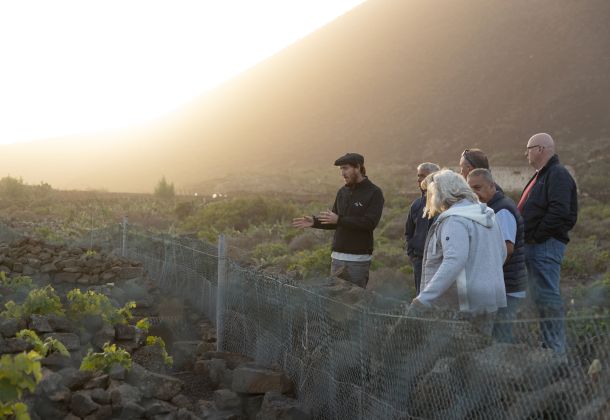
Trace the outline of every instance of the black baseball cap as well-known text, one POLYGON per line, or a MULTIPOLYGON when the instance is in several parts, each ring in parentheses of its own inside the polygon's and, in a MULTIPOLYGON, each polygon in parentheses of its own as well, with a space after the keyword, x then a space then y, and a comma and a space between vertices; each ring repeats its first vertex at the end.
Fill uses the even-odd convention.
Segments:
POLYGON ((361 155, 357 153, 348 153, 343 156, 337 159, 334 163, 335 166, 340 166, 342 165, 349 164, 354 166, 359 164, 360 165, 364 165, 364 157, 361 155))

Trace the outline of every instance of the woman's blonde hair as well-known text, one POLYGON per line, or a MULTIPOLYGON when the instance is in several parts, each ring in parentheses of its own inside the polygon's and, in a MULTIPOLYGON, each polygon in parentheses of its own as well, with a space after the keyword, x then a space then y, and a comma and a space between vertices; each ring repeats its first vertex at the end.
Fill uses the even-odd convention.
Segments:
POLYGON ((427 188, 426 206, 423 213, 430 219, 450 208, 454 204, 464 199, 474 203, 478 202, 477 196, 470 188, 462 176, 448 169, 444 169, 427 176, 422 182, 422 186, 427 188))

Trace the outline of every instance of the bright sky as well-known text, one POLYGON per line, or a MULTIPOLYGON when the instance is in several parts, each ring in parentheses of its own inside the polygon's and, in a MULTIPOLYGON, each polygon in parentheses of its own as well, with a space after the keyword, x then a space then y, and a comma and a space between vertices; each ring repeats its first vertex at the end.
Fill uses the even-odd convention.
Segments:
POLYGON ((176 108, 310 33, 364 1, 360 0, 204 0, 192 1, 170 0, 163 1, 147 0, 73 0, 35 1, 0 1, 0 144, 123 127, 153 119, 176 108))

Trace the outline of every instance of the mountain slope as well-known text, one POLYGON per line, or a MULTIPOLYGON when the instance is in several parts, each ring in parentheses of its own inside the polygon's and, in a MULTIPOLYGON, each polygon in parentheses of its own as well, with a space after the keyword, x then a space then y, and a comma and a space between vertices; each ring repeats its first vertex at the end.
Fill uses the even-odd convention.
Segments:
POLYGON ((610 4, 602 0, 575 2, 568 0, 488 0, 422 1, 371 0, 312 35, 164 119, 138 129, 0 149, 9 162, 4 171, 34 180, 43 179, 54 185, 106 187, 115 190, 150 190, 162 173, 182 186, 220 175, 274 167, 298 169, 330 164, 337 155, 353 149, 364 153, 369 163, 410 163, 431 159, 446 165, 455 163, 463 147, 481 147, 495 156, 497 163, 523 163, 522 150, 527 138, 535 132, 550 131, 556 138, 568 161, 580 158, 583 143, 590 146, 608 142, 610 118, 610 4), (50 156, 57 169, 41 173, 50 156))

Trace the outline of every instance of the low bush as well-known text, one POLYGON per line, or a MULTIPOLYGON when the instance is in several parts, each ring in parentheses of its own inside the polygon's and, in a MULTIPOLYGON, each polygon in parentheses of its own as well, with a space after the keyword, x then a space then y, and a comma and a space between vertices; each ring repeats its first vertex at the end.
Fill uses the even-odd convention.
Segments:
POLYGON ((70 354, 62 342, 52 337, 47 337, 44 341, 39 338, 35 331, 27 329, 23 329, 16 334, 16 337, 21 339, 33 345, 34 350, 43 357, 55 352, 65 356, 70 357, 70 354))
POLYGON ((135 327, 145 333, 148 332, 151 327, 151 324, 148 318, 142 318, 136 323, 135 327))
POLYGON ((132 317, 131 310, 135 308, 135 302, 127 302, 124 307, 118 309, 113 306, 108 297, 103 294, 90 290, 83 293, 80 289, 76 288, 68 292, 67 296, 68 304, 68 314, 75 319, 81 319, 85 316, 92 315, 100 315, 105 322, 110 325, 119 324, 126 324, 132 317))
POLYGON ((330 259, 331 250, 329 246, 325 245, 310 251, 300 251, 290 258, 292 262, 289 264, 288 269, 297 272, 304 277, 324 276, 324 275, 328 276, 330 271, 331 257, 330 259))
POLYGON ((27 407, 24 403, 19 401, 26 391, 33 393, 42 376, 40 360, 41 356, 36 351, 31 351, 27 353, 24 352, 16 355, 2 355, 0 358, 0 418, 5 419, 25 420, 30 418, 28 412, 27 407))
POLYGON ((284 243, 280 243, 276 242, 274 243, 263 243, 256 246, 252 252, 251 257, 256 261, 261 262, 265 262, 277 257, 288 254, 288 246, 284 243))
POLYGON ((580 285, 572 289, 569 294, 571 298, 571 307, 578 310, 585 308, 595 311, 599 309, 610 307, 610 272, 607 272, 602 278, 586 286, 580 285))
POLYGON ((207 234, 211 231, 221 232, 234 231, 242 232, 252 226, 264 224, 273 224, 278 222, 291 220, 296 214, 296 209, 293 204, 279 199, 255 196, 253 197, 233 198, 208 204, 200 209, 183 223, 183 230, 200 232, 199 236, 203 237, 204 228, 207 234))
POLYGON ((562 268, 566 273, 574 275, 587 276, 605 272, 608 268, 610 264, 610 253, 601 247, 599 242, 594 235, 582 241, 572 243, 567 247, 564 259, 562 263, 562 268))
POLYGON ((63 315, 64 311, 60 300, 52 286, 48 285, 40 289, 35 289, 30 291, 22 304, 17 304, 11 300, 5 304, 5 310, 0 315, 6 318, 24 319, 33 314, 44 315, 52 314, 63 315))
POLYGON ((168 353, 166 349, 166 345, 164 341, 161 337, 155 336, 148 336, 146 339, 146 346, 160 346, 162 356, 165 364, 171 367, 173 364, 173 359, 168 353))
POLYGON ((104 343, 102 352, 94 353, 91 348, 83 359, 80 366, 80 370, 85 371, 91 371, 95 372, 99 371, 107 373, 113 364, 118 363, 126 369, 130 371, 132 363, 131 355, 124 349, 116 346, 116 344, 104 343))
POLYGON ((10 176, 0 178, 0 196, 4 196, 10 199, 17 200, 22 198, 27 195, 28 191, 28 186, 24 182, 22 178, 14 178, 10 176))
POLYGON ((313 232, 307 231, 301 233, 297 231, 299 234, 290 239, 288 246, 289 251, 294 252, 310 250, 321 243, 320 239, 313 232))
POLYGON ((195 210, 195 203, 194 203, 190 201, 185 201, 187 202, 181 202, 177 204, 174 210, 174 213, 178 220, 182 221, 193 214, 195 210))
POLYGON ((12 277, 7 276, 7 275, 3 270, 0 274, 0 286, 8 289, 12 292, 19 290, 31 290, 34 286, 31 277, 27 276, 20 275, 12 277))

